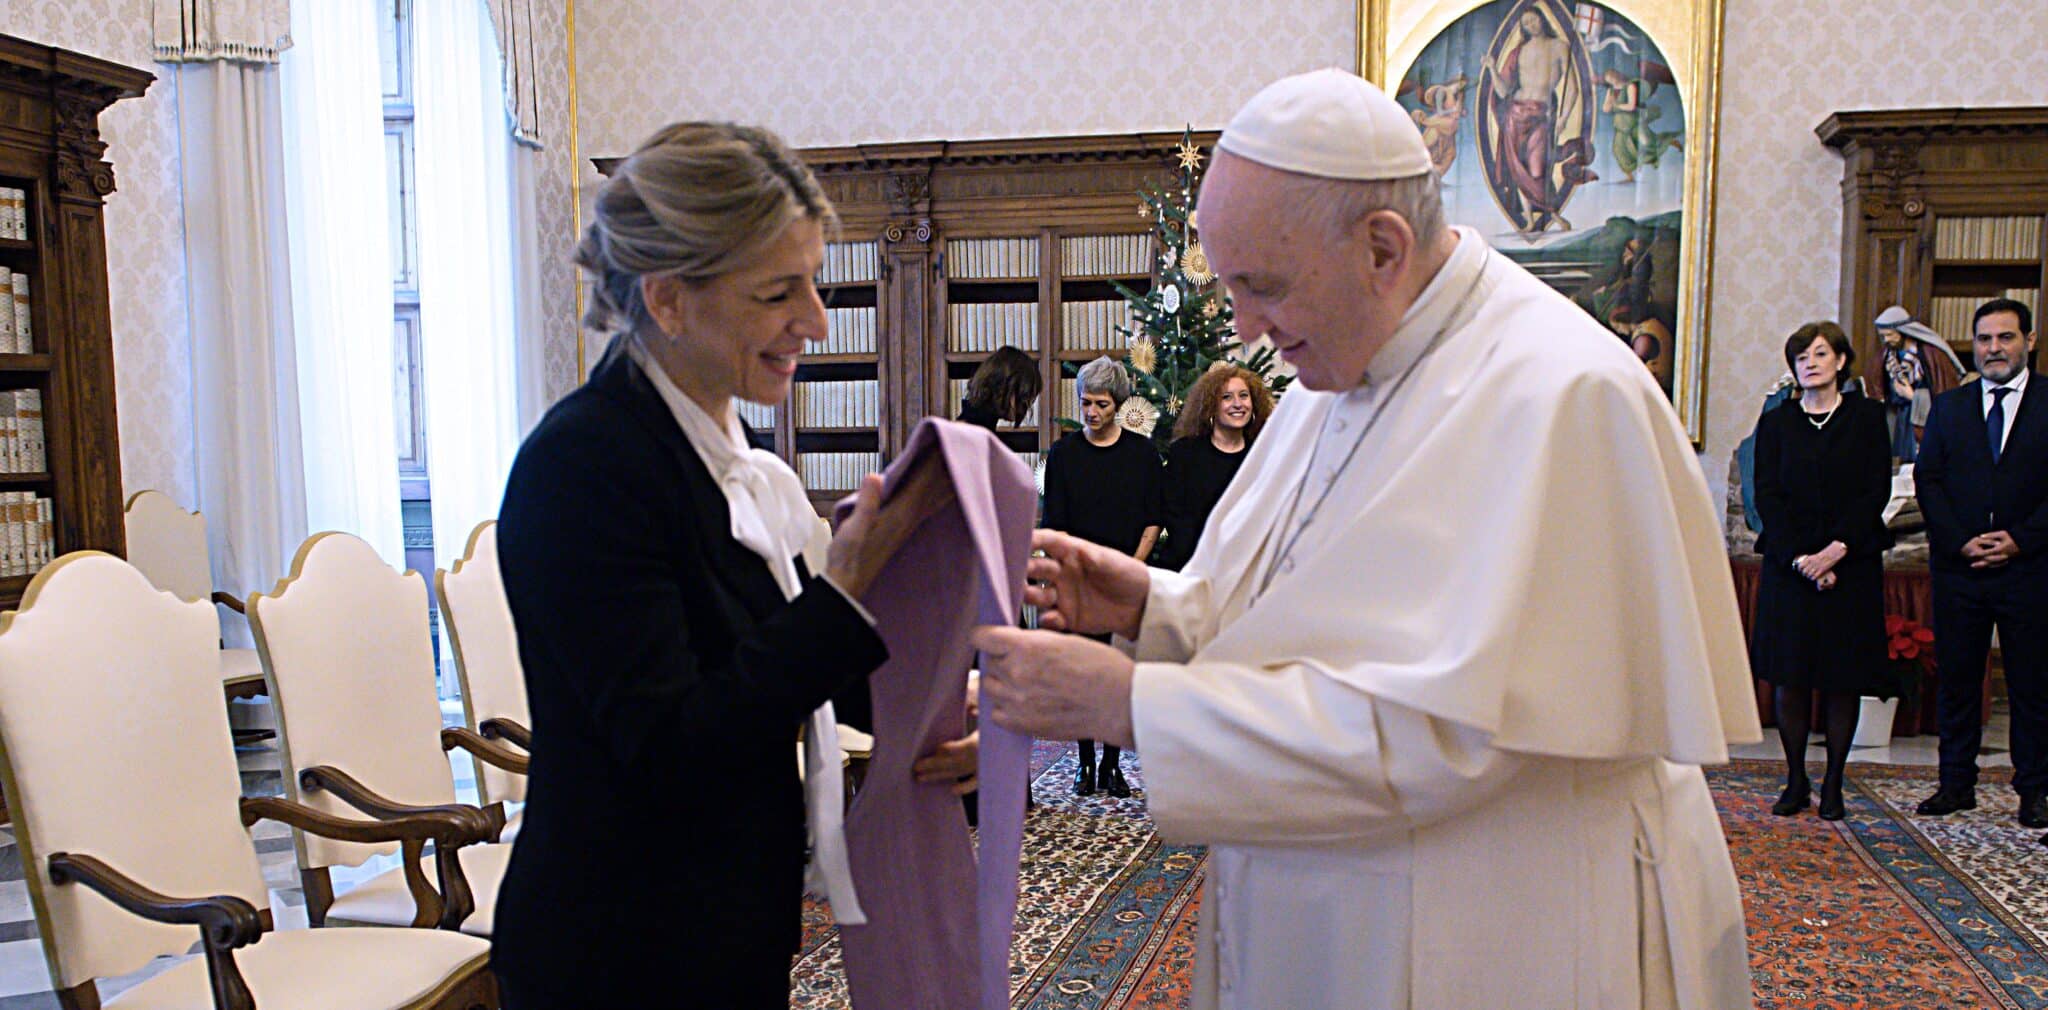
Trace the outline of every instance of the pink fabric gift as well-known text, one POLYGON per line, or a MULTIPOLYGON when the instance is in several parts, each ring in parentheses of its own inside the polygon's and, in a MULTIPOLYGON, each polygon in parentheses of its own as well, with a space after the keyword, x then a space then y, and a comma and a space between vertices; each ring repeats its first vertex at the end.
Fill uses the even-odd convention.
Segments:
MULTIPOLYGON (((869 677, 876 743, 862 787, 848 813, 846 828, 852 871, 867 925, 841 927, 844 958, 853 1005, 860 1010, 1002 1010, 1009 1005, 1009 961, 1031 739, 984 721, 980 727, 979 861, 959 801, 944 785, 917 784, 910 769, 918 756, 965 733, 965 673, 974 657, 968 633, 979 624, 1011 624, 1019 610, 1037 503, 1032 475, 1014 453, 983 428, 926 418, 885 474, 885 498, 919 458, 937 452, 949 473, 959 504, 932 517, 899 552, 861 601, 874 614, 891 659, 869 677)), ((851 501, 839 504, 840 519, 851 509, 851 501)))

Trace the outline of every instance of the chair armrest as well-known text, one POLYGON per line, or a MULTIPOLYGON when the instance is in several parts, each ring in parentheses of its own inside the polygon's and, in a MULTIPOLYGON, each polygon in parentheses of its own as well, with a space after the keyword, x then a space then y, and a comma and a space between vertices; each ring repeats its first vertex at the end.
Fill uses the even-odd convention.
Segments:
POLYGON ((483 840, 476 819, 462 815, 476 808, 467 808, 461 812, 430 810, 395 818, 363 821, 347 820, 281 797, 254 797, 241 800, 241 815, 245 828, 262 819, 272 819, 319 836, 344 841, 371 844, 414 840, 435 842, 437 846, 455 848, 483 840))
POLYGON ((445 814, 463 820, 479 833, 485 829, 486 817, 478 807, 460 803, 429 805, 404 804, 381 795, 339 769, 324 765, 304 769, 299 776, 299 786, 306 791, 327 790, 358 810, 373 817, 385 820, 394 820, 422 814, 445 814))
POLYGON ((243 600, 231 594, 221 591, 214 591, 211 595, 211 602, 227 607, 237 613, 246 615, 246 606, 243 600))
POLYGON ((434 906, 437 898, 419 868, 425 838, 401 839, 402 867, 408 887, 416 903, 415 927, 438 924, 439 928, 454 930, 474 911, 474 898, 459 861, 459 849, 464 845, 496 839, 502 826, 480 808, 466 804, 410 805, 384 797, 333 766, 318 766, 300 771, 299 786, 306 791, 326 790, 366 814, 392 823, 423 816, 437 823, 444 818, 460 826, 460 837, 436 838, 435 863, 440 884, 438 917, 434 906))
POLYGON ((509 772, 523 775, 528 773, 530 757, 517 753, 502 745, 491 741, 464 727, 451 727, 441 730, 441 743, 444 751, 450 751, 459 747, 486 763, 509 772))
POLYGON ((50 880, 59 885, 78 883, 96 892, 128 912, 156 922, 199 926, 208 967, 209 981, 216 1010, 255 1010, 254 1000, 233 959, 232 950, 257 942, 265 930, 264 918, 249 901, 231 894, 188 899, 173 897, 149 889, 91 856, 58 852, 48 858, 50 880))
POLYGON ((532 731, 515 720, 504 718, 491 718, 483 721, 478 728, 481 736, 489 740, 497 740, 501 739, 530 752, 532 748, 532 731))

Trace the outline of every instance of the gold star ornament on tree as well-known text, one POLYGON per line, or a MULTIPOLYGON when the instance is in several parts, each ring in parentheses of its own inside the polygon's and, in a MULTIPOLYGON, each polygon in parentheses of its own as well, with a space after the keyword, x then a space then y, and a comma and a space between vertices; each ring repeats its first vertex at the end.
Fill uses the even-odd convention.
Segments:
POLYGON ((1184 139, 1177 148, 1176 154, 1180 168, 1191 172, 1199 171, 1204 157, 1198 148, 1188 139, 1184 139))

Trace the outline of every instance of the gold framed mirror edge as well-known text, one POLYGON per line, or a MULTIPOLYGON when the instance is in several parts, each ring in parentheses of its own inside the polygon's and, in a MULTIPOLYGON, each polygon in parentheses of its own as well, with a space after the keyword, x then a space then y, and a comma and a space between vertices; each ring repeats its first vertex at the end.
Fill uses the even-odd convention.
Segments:
MULTIPOLYGON (((1719 80, 1724 40, 1725 0, 1598 0, 1659 37, 1687 46, 1686 79, 1678 82, 1688 110, 1686 133, 1687 157, 1682 199, 1685 213, 1680 246, 1689 254, 1681 259, 1677 316, 1679 334, 1673 372, 1672 402, 1696 451, 1703 447, 1713 265, 1720 102, 1719 80)), ((1388 90, 1406 74, 1431 40, 1457 20, 1494 0, 1356 0, 1359 74, 1388 90)))

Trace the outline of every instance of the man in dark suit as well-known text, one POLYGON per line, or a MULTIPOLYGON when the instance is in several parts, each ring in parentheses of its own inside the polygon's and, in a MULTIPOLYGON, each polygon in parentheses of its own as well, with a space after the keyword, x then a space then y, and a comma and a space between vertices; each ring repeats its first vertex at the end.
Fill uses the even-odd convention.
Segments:
POLYGON ((1939 816, 1976 807, 1974 789, 1981 736, 1981 690, 1992 630, 1998 629, 2011 707, 2011 745, 2022 826, 2048 827, 2048 656, 2048 388, 2031 391, 2034 336, 2031 310, 2021 302, 2000 298, 1981 304, 1973 318, 1973 354, 1980 378, 1934 398, 1914 473, 1920 507, 1927 521, 1931 551, 1935 642, 1939 670, 1940 777, 1938 790, 1918 805, 1920 815, 1939 816))

